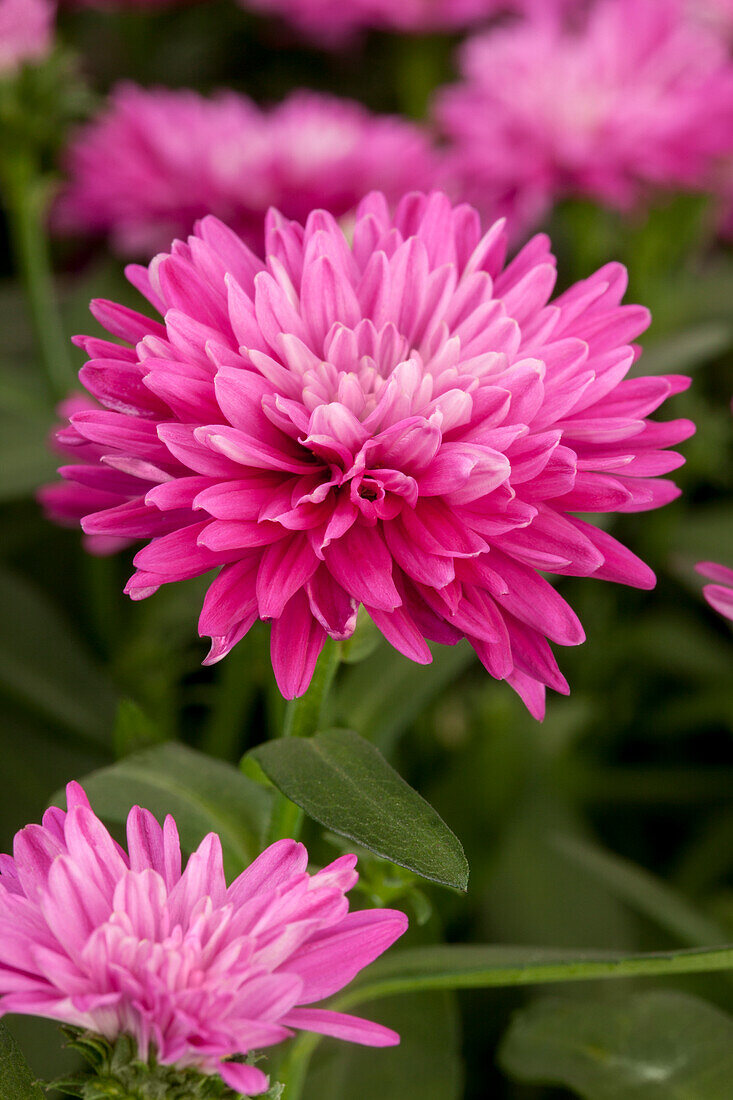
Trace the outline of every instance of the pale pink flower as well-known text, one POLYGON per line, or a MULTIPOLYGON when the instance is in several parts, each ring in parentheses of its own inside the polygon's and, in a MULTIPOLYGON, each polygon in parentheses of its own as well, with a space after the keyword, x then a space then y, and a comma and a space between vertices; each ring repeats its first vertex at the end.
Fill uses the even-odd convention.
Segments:
MULTIPOLYGON (((613 537, 572 513, 641 511, 661 506, 679 495, 674 483, 658 477, 682 464, 681 455, 664 450, 695 430, 686 419, 657 424, 646 417, 690 381, 677 376, 624 379, 639 353, 630 343, 649 323, 646 309, 623 304, 626 270, 612 263, 551 301, 556 264, 546 236, 535 237, 506 268, 507 233, 499 221, 483 235, 477 212, 436 193, 406 195, 392 218, 384 195, 364 199, 348 239, 330 214, 316 210, 302 227, 273 211, 268 215, 264 263, 218 220, 205 218, 191 237, 145 267, 129 266, 127 275, 165 319, 159 322, 108 301, 93 302, 92 313, 123 345, 89 337, 78 338, 91 357, 79 378, 105 408, 72 416, 74 432, 103 451, 94 488, 118 492, 120 472, 138 481, 126 504, 94 511, 81 522, 87 534, 151 540, 138 554, 127 590, 134 599, 149 596, 161 585, 223 567, 207 592, 198 628, 213 641, 207 664, 221 659, 259 618, 272 622, 271 657, 281 692, 289 698, 305 691, 326 636, 350 637, 361 603, 390 643, 416 662, 431 662, 426 638, 452 645, 466 636, 493 677, 507 679, 537 716, 543 712, 545 685, 568 692, 547 640, 574 646, 585 637, 577 617, 540 572, 597 577, 649 589, 653 572, 613 537)), ((90 479, 87 464, 62 470, 83 489, 90 479)))
POLYGON ((261 248, 264 213, 273 204, 287 216, 304 220, 312 208, 323 207, 338 217, 351 212, 364 194, 378 186, 393 202, 412 187, 431 187, 437 175, 437 157, 424 131, 401 118, 373 115, 356 102, 305 91, 296 92, 279 105, 263 111, 245 97, 226 92, 207 99, 192 91, 146 90, 129 84, 118 87, 100 117, 80 130, 66 157, 70 182, 58 209, 57 222, 68 229, 108 233, 119 252, 149 256, 177 235, 188 234, 197 218, 213 212, 237 230, 253 247, 261 248))
POLYGON ((11 73, 25 62, 40 60, 50 51, 53 39, 55 14, 55 5, 49 0, 0 0, 0 75, 11 73))
POLYGON ((47 1017, 90 1030, 112 1040, 123 1033, 134 1038, 143 1061, 153 1047, 159 1064, 195 1068, 204 1074, 218 1074, 233 1089, 248 1096, 266 1092, 269 1081, 260 1068, 227 1059, 279 1043, 299 1028, 371 1046, 390 1046, 400 1041, 395 1032, 369 1021, 313 1006, 341 989, 406 931, 407 919, 400 911, 385 909, 350 912, 345 894, 357 882, 356 857, 347 854, 316 874, 307 873, 308 854, 302 844, 286 839, 269 846, 227 889, 219 837, 209 833, 182 871, 177 825, 169 815, 162 828, 149 811, 133 806, 127 821, 128 856, 93 813, 82 787, 72 782, 67 786, 67 813, 53 807, 44 814, 42 825, 28 825, 15 836, 13 856, 0 855, 0 1014, 17 1013, 47 1017))
POLYGON ((463 82, 438 92, 434 114, 452 146, 450 169, 463 196, 493 211, 502 207, 515 218, 518 226, 536 221, 556 199, 581 195, 626 210, 658 188, 710 188, 719 158, 733 150, 733 70, 724 41, 684 15, 675 0, 599 0, 579 22, 537 17, 472 39, 459 53, 463 82))
POLYGON ((711 562, 701 562, 696 567, 697 573, 717 583, 703 586, 703 595, 711 607, 729 620, 733 621, 733 569, 711 562))

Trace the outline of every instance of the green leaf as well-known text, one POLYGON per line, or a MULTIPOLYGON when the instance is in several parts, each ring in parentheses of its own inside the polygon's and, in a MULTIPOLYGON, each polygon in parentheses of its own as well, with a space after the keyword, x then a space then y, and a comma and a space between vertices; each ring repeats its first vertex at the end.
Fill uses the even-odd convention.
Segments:
POLYGON ((615 895, 679 940, 691 946, 713 946, 725 939, 726 933, 717 923, 699 912, 676 891, 640 867, 577 837, 556 837, 551 844, 553 848, 610 890, 615 895))
MULTIPOLYGON (((132 805, 138 804, 148 809, 161 820, 169 813, 175 818, 184 849, 192 852, 206 833, 213 831, 219 834, 224 850, 225 868, 229 877, 239 874, 261 851, 260 839, 269 815, 271 797, 269 792, 247 778, 235 767, 209 758, 177 743, 168 743, 127 757, 115 764, 91 773, 81 781, 98 815, 111 823, 124 823, 132 805)), ((57 795, 53 801, 62 803, 64 795, 57 795)))
POLYGON ((4 627, 0 639, 0 684, 10 695, 44 716, 93 741, 108 744, 115 717, 117 701, 113 685, 96 665, 70 626, 43 594, 20 577, 4 569, 0 573, 0 605, 4 627))
POLYGON ((730 1100, 733 1077, 733 1018, 700 999, 672 992, 654 991, 629 994, 622 1001, 581 998, 571 1000, 545 999, 516 1015, 500 1049, 500 1060, 507 1073, 524 1082, 562 1084, 590 1100, 730 1100))
POLYGON ((379 997, 421 990, 486 988, 519 986, 557 982, 577 982, 601 979, 725 971, 733 969, 733 945, 712 948, 636 954, 612 952, 484 945, 438 945, 397 950, 372 965, 363 977, 357 979, 348 992, 333 1001, 334 1007, 345 1008, 379 997))
POLYGON ((303 1100, 373 1100, 404 1100, 409 1097, 421 1100, 459 1100, 463 1095, 463 1073, 461 1061, 457 1011, 454 997, 446 991, 402 997, 369 1005, 363 1012, 366 1016, 396 1030, 401 1040, 398 1046, 376 1052, 344 1043, 323 1043, 307 1077, 303 1100))
POLYGON ((382 857, 429 880, 462 890, 467 889, 468 865, 460 843, 431 806, 396 773, 376 748, 353 732, 334 729, 311 738, 284 738, 260 746, 251 753, 272 781, 284 794, 318 822, 339 835, 344 836, 382 857))
POLYGON ((15 1040, 5 1026, 0 1023, 0 1094, 4 1100, 44 1100, 44 1094, 15 1040))

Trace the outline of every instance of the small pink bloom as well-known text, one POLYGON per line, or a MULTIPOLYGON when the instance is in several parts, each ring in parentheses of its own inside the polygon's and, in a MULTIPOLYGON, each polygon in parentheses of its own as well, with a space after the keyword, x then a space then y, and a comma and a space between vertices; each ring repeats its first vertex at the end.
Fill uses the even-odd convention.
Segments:
POLYGON ((25 62, 41 60, 51 49, 55 16, 55 5, 49 0, 0 0, 0 75, 9 73, 25 62))
POLYGON ((117 87, 103 115, 79 131, 67 154, 70 182, 58 208, 57 223, 67 229, 109 234, 119 252, 149 256, 175 236, 188 234, 197 218, 213 212, 237 230, 253 247, 261 248, 263 217, 269 207, 275 205, 288 217, 304 220, 313 207, 324 207, 338 217, 353 211, 361 196, 377 186, 394 202, 410 187, 430 187, 437 175, 437 157, 422 129, 400 118, 374 115, 355 102, 304 91, 296 92, 279 105, 264 111, 245 97, 226 92, 207 99, 191 91, 147 90, 128 84, 117 87))
MULTIPOLYGON (((632 343, 650 322, 645 308, 622 304, 627 272, 613 263, 552 299, 556 272, 547 237, 537 236, 506 266, 507 235, 500 221, 483 233, 477 212, 437 194, 407 194, 392 216, 384 195, 372 194, 361 203, 348 238, 329 213, 314 210, 303 227, 272 210, 267 217, 264 262, 217 219, 205 218, 192 236, 127 275, 163 318, 160 322, 109 301, 93 302, 93 315, 121 343, 79 337, 90 357, 79 378, 103 407, 72 415, 73 434, 99 450, 94 491, 118 492, 121 474, 132 479, 125 503, 101 507, 92 495, 82 525, 87 535, 145 539, 126 591, 139 600, 166 584, 221 568, 205 599, 198 630, 213 640, 207 664, 221 659, 259 618, 272 623, 272 663, 282 693, 289 698, 304 693, 326 636, 349 638, 362 604, 392 646, 419 663, 432 661, 426 638, 451 645, 466 636, 493 677, 509 681, 536 716, 543 714, 545 687, 569 691, 547 641, 573 646, 583 641, 582 624, 542 574, 590 576, 650 589, 653 572, 614 538, 575 514, 646 511, 667 504, 679 492, 664 476, 684 461, 671 447, 695 431, 689 420, 656 423, 648 417, 690 381, 678 376, 626 377, 640 352, 632 343)), ((62 468, 63 476, 84 493, 91 473, 85 453, 82 465, 62 468)))
POLYGON ((287 839, 271 845, 227 888, 219 836, 208 834, 183 870, 177 828, 170 816, 162 828, 148 811, 134 806, 127 820, 128 853, 121 849, 94 814, 80 785, 71 782, 67 788, 68 812, 49 808, 41 825, 29 825, 15 836, 13 856, 0 856, 0 1012, 44 1016, 92 1031, 112 1040, 124 1033, 134 1037, 143 1060, 153 1046, 160 1064, 195 1068, 204 1074, 219 1074, 228 1085, 246 1095, 259 1095, 268 1089, 268 1079, 260 1069, 226 1059, 278 1043, 302 1028, 371 1046, 390 1046, 400 1041, 393 1031, 374 1023, 313 1006, 342 988, 407 930, 407 919, 401 912, 387 909, 351 912, 345 895, 357 881, 356 856, 344 855, 316 875, 307 873, 308 856, 304 846, 287 839))
POLYGON ((711 562, 701 562, 696 567, 697 573, 717 583, 703 586, 703 595, 712 608, 733 622, 733 569, 711 562))
POLYGON ((598 0, 585 19, 568 24, 557 18, 538 17, 475 37, 463 47, 459 58, 464 81, 437 94, 436 118, 452 146, 449 169, 462 194, 493 212, 499 207, 509 212, 520 226, 537 221, 553 202, 565 196, 585 196, 623 210, 639 203, 652 188, 710 188, 721 156, 733 151, 733 68, 724 41, 684 14, 676 0, 598 0))

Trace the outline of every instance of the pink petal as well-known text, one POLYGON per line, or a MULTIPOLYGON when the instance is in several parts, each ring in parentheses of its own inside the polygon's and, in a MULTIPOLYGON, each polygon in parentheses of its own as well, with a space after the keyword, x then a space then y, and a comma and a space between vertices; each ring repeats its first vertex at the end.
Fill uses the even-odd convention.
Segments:
POLYGON ((384 1047, 399 1045, 400 1036, 392 1030, 381 1025, 353 1016, 324 1009, 295 1008, 282 1018, 286 1025, 326 1035, 367 1046, 384 1047))
POLYGON ((304 694, 311 681, 316 662, 325 642, 326 635, 320 624, 313 618, 305 593, 301 590, 294 595, 286 605, 280 617, 273 622, 271 638, 271 654, 273 669, 281 694, 288 700, 304 694))
POLYGON ((254 1096, 264 1094, 269 1089, 269 1079, 262 1071, 255 1066, 232 1062, 221 1062, 218 1066, 218 1072, 223 1081, 233 1090, 245 1096, 254 1096))
POLYGON ((386 951, 407 930, 408 922, 404 914, 396 910, 379 909, 350 912, 336 927, 317 934, 292 955, 282 968, 301 977, 304 984, 299 999, 300 1004, 323 1000, 343 988, 364 968, 386 951))

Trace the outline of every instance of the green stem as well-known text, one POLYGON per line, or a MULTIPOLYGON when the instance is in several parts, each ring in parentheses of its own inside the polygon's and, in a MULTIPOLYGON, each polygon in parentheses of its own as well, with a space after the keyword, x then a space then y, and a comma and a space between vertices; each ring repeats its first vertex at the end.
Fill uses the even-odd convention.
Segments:
POLYGON ((410 117, 420 121, 425 118, 431 97, 436 88, 447 81, 449 73, 448 59, 450 47, 444 35, 408 35, 395 36, 396 60, 393 67, 397 80, 395 92, 400 110, 410 117))
MULTIPOLYGON (((554 959, 551 952, 538 952, 536 961, 511 960, 512 949, 496 948, 496 965, 485 964, 487 952, 493 950, 478 946, 468 950, 462 947, 442 947, 407 949, 392 956, 380 964, 385 976, 369 979, 332 1001, 328 1007, 339 1011, 348 1010, 360 1004, 399 994, 444 990, 499 988, 538 984, 720 972, 733 970, 733 946, 625 956, 599 953, 595 958, 590 951, 570 961, 559 949, 554 959), (467 951, 472 949, 477 962, 472 965, 466 963, 467 951), (430 972, 430 957, 438 964, 430 972), (398 971, 390 976, 389 970, 398 971)), ((310 1061, 320 1041, 319 1035, 303 1034, 293 1041, 276 1077, 285 1087, 283 1100, 300 1100, 310 1061)), ((514 953, 527 953, 531 950, 519 948, 514 953)))
POLYGON ((66 396, 73 382, 74 375, 68 341, 59 311, 45 226, 49 193, 48 182, 41 177, 33 157, 23 151, 4 156, 0 168, 0 181, 3 187, 14 254, 25 288, 33 329, 41 357, 49 391, 54 401, 66 396))
MULTIPOLYGON (((338 643, 328 638, 316 666, 310 686, 303 696, 288 703, 284 720, 282 737, 303 737, 312 736, 320 726, 329 692, 340 661, 340 648, 338 643)), ((276 793, 268 835, 268 845, 286 837, 298 838, 302 827, 303 811, 280 793, 276 793)))
POLYGON ((284 1086, 283 1100, 301 1100, 301 1099, 312 1057, 320 1041, 320 1036, 310 1033, 303 1033, 293 1040, 277 1074, 277 1082, 284 1086))

